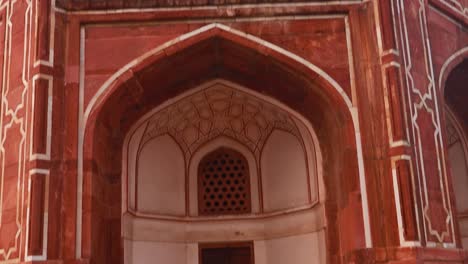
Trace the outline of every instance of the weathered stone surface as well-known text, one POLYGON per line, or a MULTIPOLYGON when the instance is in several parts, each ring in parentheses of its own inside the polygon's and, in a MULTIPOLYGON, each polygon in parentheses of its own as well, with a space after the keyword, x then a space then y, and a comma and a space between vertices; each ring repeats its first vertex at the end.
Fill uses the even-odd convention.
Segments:
MULTIPOLYGON (((467 81, 468 36, 466 24, 467 0, 333 1, 234 0, 76 1, 57 0, 55 9, 51 1, 33 0, 0 1, 0 81, 1 85, 0 134, 0 263, 123 263, 122 221, 128 216, 123 163, 125 137, 137 120, 153 109, 205 82, 218 78, 233 82, 287 106, 308 121, 316 133, 322 158, 320 162, 325 198, 320 203, 324 211, 324 255, 330 263, 467 263, 468 257, 462 246, 458 223, 466 214, 455 215, 453 189, 447 156, 444 113, 447 105, 453 111, 466 135, 468 130, 467 81)), ((243 131, 253 138, 263 133, 243 131)), ((241 130, 249 124, 231 124, 241 130)), ((210 129, 209 125, 196 129, 203 131, 210 129)))
MULTIPOLYGON (((298 3, 322 3, 333 2, 330 0, 255 0, 145 0, 141 1, 133 0, 57 0, 57 6, 68 10, 112 9, 133 8, 155 8, 178 7, 187 7, 210 6, 221 6, 236 5, 259 4, 298 3)), ((347 2, 361 2, 361 0, 348 0, 347 2)), ((332 1, 335 2, 346 2, 344 0, 332 1)))

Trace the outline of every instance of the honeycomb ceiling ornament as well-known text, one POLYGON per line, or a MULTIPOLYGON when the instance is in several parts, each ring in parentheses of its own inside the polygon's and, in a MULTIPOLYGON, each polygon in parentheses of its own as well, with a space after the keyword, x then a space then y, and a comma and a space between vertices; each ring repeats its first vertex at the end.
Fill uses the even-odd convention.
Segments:
POLYGON ((301 138, 299 130, 291 115, 277 106, 256 97, 240 90, 220 83, 216 83, 209 87, 183 98, 160 110, 150 117, 142 141, 142 145, 153 138, 165 134, 171 135, 181 147, 187 159, 203 144, 219 136, 225 136, 230 137, 242 143, 251 150, 254 155, 258 158, 263 147, 271 132, 275 129, 281 129, 301 138))

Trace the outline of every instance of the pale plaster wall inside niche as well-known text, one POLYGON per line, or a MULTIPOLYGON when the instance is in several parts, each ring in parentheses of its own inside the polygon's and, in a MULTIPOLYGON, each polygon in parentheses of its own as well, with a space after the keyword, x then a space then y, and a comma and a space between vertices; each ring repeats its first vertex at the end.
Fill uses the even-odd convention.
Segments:
POLYGON ((325 227, 324 207, 319 205, 313 208, 299 212, 285 214, 264 218, 253 217, 245 219, 221 219, 223 218, 200 221, 171 221, 136 217, 129 214, 124 215, 123 220, 123 236, 128 239, 143 241, 182 243, 214 242, 225 241, 239 241, 266 240, 281 237, 285 237, 320 231, 325 227))
POLYGON ((258 213, 260 210, 259 187, 258 180, 257 164, 254 156, 250 150, 239 142, 224 136, 221 136, 209 142, 196 151, 190 160, 189 169, 189 212, 190 216, 198 216, 198 165, 201 159, 211 152, 221 147, 229 148, 237 151, 245 157, 249 165, 251 197, 252 213, 258 213))
POLYGON ((133 241, 128 239, 124 239, 123 241, 124 251, 124 263, 127 264, 132 264, 133 262, 133 241))
POLYGON ((460 231, 460 235, 463 237, 468 237, 468 218, 461 218, 459 219, 460 231))
POLYGON ((317 232, 269 240, 255 241, 254 243, 255 257, 255 264, 276 264, 293 263, 295 264, 326 263, 326 251, 325 234, 323 230, 317 232))
POLYGON ((315 146, 318 145, 318 139, 313 129, 309 124, 307 125, 303 122, 295 119, 295 122, 301 134, 303 142, 307 157, 308 168, 310 183, 310 188, 311 198, 312 202, 317 201, 324 202, 326 197, 325 192, 325 187, 323 179, 320 175, 323 175, 322 167, 318 165, 322 162, 320 153, 315 146))
POLYGON ((188 256, 193 256, 191 245, 187 244, 179 243, 169 243, 157 242, 139 241, 125 240, 125 264, 150 264, 155 263, 186 264, 193 263, 193 261, 188 262, 188 256))
POLYGON ((190 243, 188 244, 187 245, 187 252, 186 256, 187 258, 187 264, 198 264, 199 262, 199 251, 198 244, 196 243, 190 243))
POLYGON ((142 148, 138 160, 138 186, 137 188, 138 210, 147 213, 181 216, 185 215, 185 160, 182 152, 175 141, 168 134, 149 140, 142 148))
POLYGON ((449 157, 451 169, 451 173, 453 182, 454 190, 456 197, 456 204, 458 212, 463 212, 468 210, 468 171, 465 154, 462 145, 460 141, 459 141, 453 145, 449 148, 449 157))
MULTIPOLYGON (((267 240, 254 240, 254 252, 255 264, 282 264, 286 263, 303 264, 326 264, 325 234, 323 230, 318 231, 310 233, 267 240)), ((125 264, 165 263, 176 264, 199 264, 199 252, 197 243, 174 243, 147 241, 140 241, 124 240, 125 250, 125 264)))
POLYGON ((463 237, 462 240, 462 245, 464 249, 468 249, 468 237, 463 237))
POLYGON ((463 248, 468 249, 468 218, 466 217, 464 218, 460 218, 458 219, 460 234, 463 248))
POLYGON ((132 176, 128 178, 128 204, 130 208, 134 210, 135 208, 136 187, 135 183, 136 179, 135 175, 137 164, 136 166, 137 160, 137 155, 139 148, 139 144, 144 133, 145 126, 142 125, 134 132, 130 139, 126 155, 127 155, 127 166, 122 170, 127 172, 125 174, 132 176))
POLYGON ((261 160, 261 165, 264 208, 265 212, 269 212, 292 208, 299 206, 304 205, 309 203, 309 193, 307 168, 304 150, 299 140, 291 134, 280 130, 275 130, 270 136, 263 150, 261 160))

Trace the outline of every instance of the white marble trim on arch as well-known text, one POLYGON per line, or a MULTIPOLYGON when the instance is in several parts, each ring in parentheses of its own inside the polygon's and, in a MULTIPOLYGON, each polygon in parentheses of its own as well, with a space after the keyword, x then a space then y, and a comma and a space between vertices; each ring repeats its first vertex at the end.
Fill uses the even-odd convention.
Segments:
POLYGON ((77 210, 77 216, 76 257, 81 259, 82 217, 82 197, 84 136, 88 118, 92 111, 108 89, 114 82, 120 76, 142 61, 163 50, 182 41, 214 29, 218 29, 249 40, 259 44, 277 52, 291 59, 313 71, 329 82, 329 83, 338 93, 348 108, 352 118, 355 131, 355 136, 357 152, 360 187, 362 197, 363 217, 366 247, 372 247, 371 233, 369 215, 367 194, 362 147, 358 110, 341 86, 332 77, 315 65, 303 58, 280 47, 254 36, 231 28, 225 25, 218 23, 213 23, 178 37, 159 46, 127 64, 110 77, 100 88, 96 94, 91 100, 85 110, 84 107, 84 69, 85 51, 84 47, 85 43, 85 31, 84 27, 81 28, 80 45, 80 96, 79 100, 80 110, 79 115, 78 148, 77 210))
POLYGON ((466 6, 463 4, 458 0, 439 0, 439 2, 440 2, 446 6, 447 8, 460 15, 467 19, 468 19, 468 6, 466 6))
POLYGON ((439 87, 440 91, 445 91, 445 82, 449 75, 451 70, 452 70, 457 66, 459 62, 455 65, 452 63, 459 59, 468 58, 468 47, 465 47, 461 49, 452 54, 444 63, 439 74, 439 87))

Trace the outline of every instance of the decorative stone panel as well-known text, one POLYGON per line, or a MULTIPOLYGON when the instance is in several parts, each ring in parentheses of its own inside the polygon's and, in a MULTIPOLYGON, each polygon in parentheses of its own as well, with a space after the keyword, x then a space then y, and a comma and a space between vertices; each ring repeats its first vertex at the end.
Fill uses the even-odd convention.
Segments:
POLYGON ((283 111, 279 111, 278 107, 238 90, 219 84, 207 88, 183 99, 161 110, 150 118, 144 135, 142 139, 142 144, 153 138, 163 134, 168 134, 173 136, 184 152, 188 160, 201 145, 221 135, 227 136, 237 140, 249 148, 258 159, 261 150, 273 129, 278 128, 292 134, 298 138, 302 138, 300 132, 291 116, 283 111))

